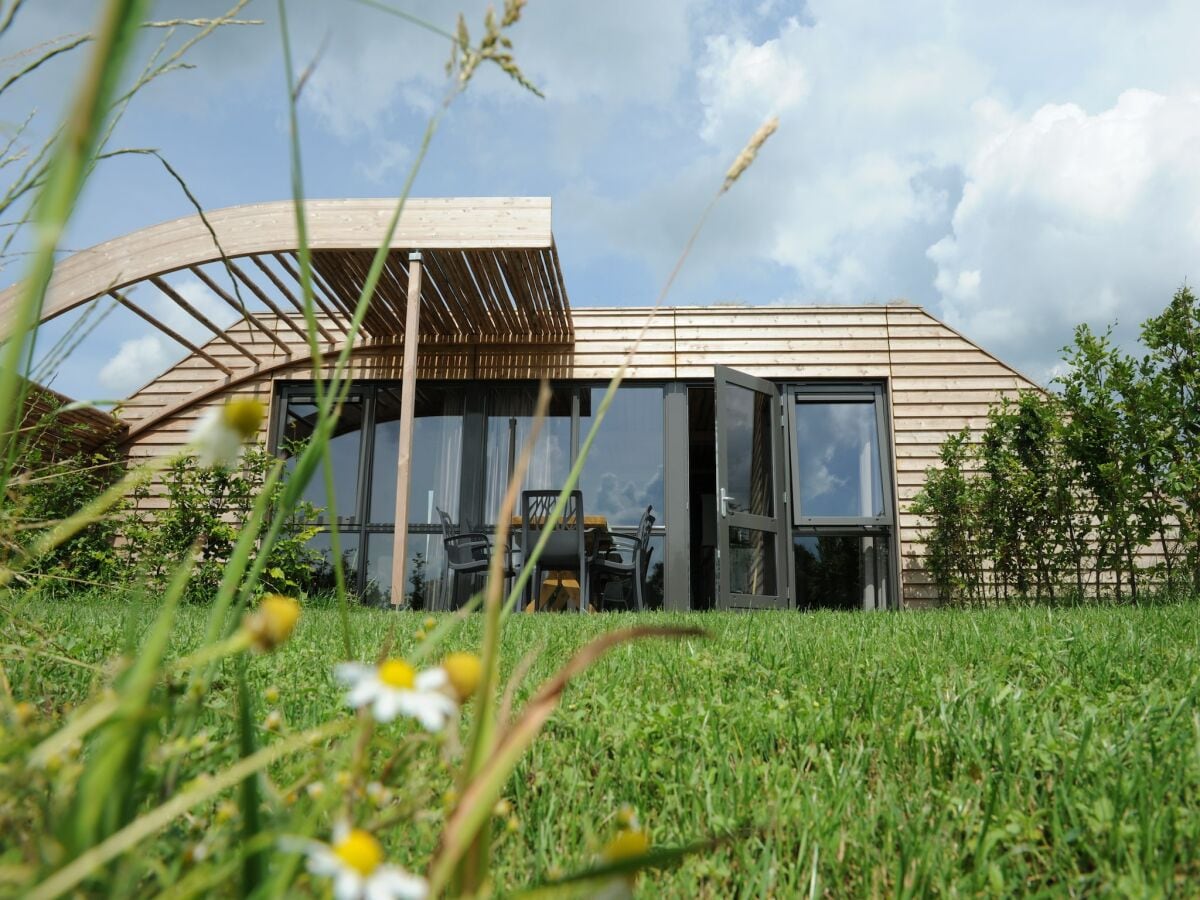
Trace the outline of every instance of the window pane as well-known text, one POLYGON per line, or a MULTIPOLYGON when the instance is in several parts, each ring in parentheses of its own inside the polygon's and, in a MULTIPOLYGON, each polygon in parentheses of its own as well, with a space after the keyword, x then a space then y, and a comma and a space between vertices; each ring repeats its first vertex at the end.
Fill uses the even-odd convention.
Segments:
POLYGON ((773 533, 744 528, 732 527, 729 531, 730 555, 730 593, 771 596, 778 594, 776 575, 775 544, 776 537, 773 533))
POLYGON ((875 402, 812 402, 798 401, 796 405, 796 443, 799 467, 799 484, 796 489, 800 514, 805 517, 875 517, 883 514, 880 455, 875 402))
MULTIPOLYGON (((359 465, 362 433, 363 405, 360 396, 350 396, 345 403, 329 444, 334 476, 334 486, 337 516, 341 521, 358 520, 358 504, 359 465)), ((291 397, 287 403, 281 448, 284 453, 293 454, 298 446, 311 438, 317 420, 317 408, 311 397, 291 397)), ((304 491, 303 499, 313 504, 321 511, 317 521, 329 521, 333 511, 325 490, 324 466, 318 466, 304 491)), ((288 472, 292 470, 294 462, 293 456, 288 465, 288 472)))
MULTIPOLYGON (((664 572, 665 534, 652 535, 649 540, 649 551, 644 598, 647 609, 661 609, 663 604, 664 586, 664 572)), ((614 577, 601 587, 601 597, 593 598, 595 603, 602 605, 604 609, 612 610, 624 608, 632 610, 636 608, 635 588, 630 577, 614 577)), ((621 549, 610 551, 610 558, 617 558, 624 562, 631 561, 629 548, 622 543, 621 549)))
POLYGON ((793 548, 798 604, 799 608, 868 609, 882 608, 886 605, 887 539, 881 536, 820 536, 796 534, 793 539, 793 548))
MULTIPOLYGON (((490 389, 488 398, 486 430, 485 521, 494 525, 509 479, 531 427, 537 392, 536 387, 499 387, 490 389)), ((561 488, 570 469, 571 455, 571 393, 569 389, 557 388, 553 390, 548 414, 542 425, 522 489, 548 489, 561 488)))
POLYGON ((726 393, 724 407, 720 412, 720 423, 727 436, 727 459, 725 463, 728 474, 729 510, 764 516, 773 516, 774 483, 772 469, 771 396, 737 385, 730 384, 726 393))
MULTIPOLYGON (((321 553, 323 560, 314 568, 310 590, 314 594, 336 594, 336 580, 332 550, 332 537, 330 532, 320 532, 309 541, 309 546, 321 553)), ((351 594, 355 593, 357 586, 357 579, 359 536, 357 532, 349 533, 339 532, 339 541, 341 552, 341 565, 347 589, 351 594)))
MULTIPOLYGON (((438 509, 446 511, 453 521, 457 519, 461 465, 463 414, 463 391, 456 388, 418 385, 415 401, 409 503, 407 522, 411 524, 439 524, 438 509)), ((396 491, 401 390, 396 388, 381 388, 377 394, 375 436, 370 505, 370 523, 394 524, 396 491)))
MULTIPOLYGON (((437 535, 409 533, 407 544, 407 562, 405 576, 404 604, 409 608, 421 610, 445 610, 451 608, 448 593, 449 582, 446 576, 442 537, 437 535)), ((369 533, 368 538, 363 602, 378 605, 391 604, 393 535, 389 533, 369 533)))
MULTIPOLYGON (((605 515, 610 526, 637 526, 647 506, 653 506, 657 525, 665 524, 663 477, 663 391, 661 387, 627 386, 618 390, 604 418, 585 464, 580 480, 586 515, 605 515)), ((581 393, 580 442, 584 440, 605 392, 605 388, 584 388, 581 393)))

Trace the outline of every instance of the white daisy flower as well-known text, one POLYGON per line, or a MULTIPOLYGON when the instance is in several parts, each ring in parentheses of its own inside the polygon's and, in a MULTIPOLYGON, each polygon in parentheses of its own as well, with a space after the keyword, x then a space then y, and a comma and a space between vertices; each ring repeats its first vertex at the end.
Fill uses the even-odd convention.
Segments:
POLYGON ((370 706, 373 717, 380 722, 391 722, 398 714, 416 718, 427 731, 438 732, 457 714, 457 704, 451 695, 450 678, 442 667, 427 669, 418 673, 406 661, 390 658, 377 667, 356 663, 339 664, 335 670, 336 677, 350 687, 346 702, 355 709, 370 706))
POLYGON ((237 462, 244 442, 254 437, 258 432, 264 416, 264 405, 255 398, 239 397, 229 401, 224 406, 211 408, 203 414, 192 429, 190 441, 197 454, 199 465, 203 467, 230 466, 237 462))
POLYGON ((409 873, 397 866, 384 864, 384 851, 378 840, 368 832, 342 823, 335 827, 332 845, 308 840, 301 846, 307 856, 307 867, 311 874, 333 878, 333 893, 336 900, 423 900, 428 894, 428 885, 423 878, 409 873))

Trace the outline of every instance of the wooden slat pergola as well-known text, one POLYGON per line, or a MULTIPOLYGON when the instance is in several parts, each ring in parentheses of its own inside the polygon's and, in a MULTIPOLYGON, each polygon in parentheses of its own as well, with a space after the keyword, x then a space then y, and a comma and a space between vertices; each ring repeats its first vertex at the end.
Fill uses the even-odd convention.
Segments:
MULTIPOLYGON (((392 236, 382 274, 354 345, 358 347, 403 343, 400 431, 391 602, 402 602, 417 358, 419 343, 510 344, 570 344, 573 339, 572 319, 551 227, 550 198, 409 199, 392 236)), ((283 341, 266 318, 302 333, 295 312, 304 310, 295 209, 291 201, 232 207, 156 225, 76 253, 58 263, 44 304, 43 322, 103 298, 119 303, 213 369, 210 382, 153 416, 156 421, 171 417, 251 378, 271 372, 279 366, 233 336, 173 286, 167 276, 186 272, 286 355, 289 364, 302 361, 297 344, 283 341), (214 335, 210 342, 192 342, 130 295, 135 291, 168 301, 214 335), (216 340, 229 345, 243 362, 238 366, 211 351, 216 340)), ((313 268, 313 297, 323 355, 329 355, 346 346, 352 315, 396 203, 391 199, 361 200, 312 200, 305 202, 305 222, 313 268)), ((0 293, 0 338, 5 334, 21 289, 18 284, 0 293)))

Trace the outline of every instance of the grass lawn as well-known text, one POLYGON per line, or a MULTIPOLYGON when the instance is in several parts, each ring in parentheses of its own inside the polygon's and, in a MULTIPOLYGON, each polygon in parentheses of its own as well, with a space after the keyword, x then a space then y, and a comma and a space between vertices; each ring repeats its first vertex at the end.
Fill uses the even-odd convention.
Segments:
MULTIPOLYGON (((898 614, 646 614, 640 622, 701 624, 713 639, 623 646, 578 680, 507 788, 514 818, 497 828, 496 886, 512 890, 592 860, 622 803, 634 805, 657 844, 672 845, 727 832, 745 832, 730 844, 689 858, 676 869, 644 876, 639 890, 646 896, 877 895, 945 893, 1193 893, 1200 889, 1200 603, 1139 608, 1034 609, 898 614)), ((334 610, 308 611, 294 639, 276 654, 252 659, 251 672, 258 695, 276 685, 285 731, 321 722, 337 712, 342 697, 329 672, 339 658, 340 632, 334 610)), ((9 602, 19 621, 46 630, 61 655, 100 664, 120 649, 131 608, 93 603, 9 602)), ((590 636, 634 621, 632 616, 518 616, 505 635, 506 673, 531 649, 539 652, 525 695, 590 636)), ((15 697, 39 704, 46 719, 86 696, 97 677, 90 669, 16 652, 11 621, 2 654, 15 697)), ((424 775, 412 777, 428 808, 405 818, 391 839, 397 860, 419 867, 431 849, 441 814, 440 792, 449 784, 431 747, 424 775)), ((412 646, 421 616, 357 610, 352 620, 359 656, 371 657, 394 625, 401 651, 412 646)), ((233 753, 233 722, 218 684, 209 725, 219 755, 233 753)), ((181 654, 198 639, 205 610, 185 609, 171 652, 181 654)), ((269 799, 281 811, 287 805, 287 764, 271 771, 280 791, 269 799)), ((450 642, 453 648, 475 647, 480 623, 476 617, 450 642)))

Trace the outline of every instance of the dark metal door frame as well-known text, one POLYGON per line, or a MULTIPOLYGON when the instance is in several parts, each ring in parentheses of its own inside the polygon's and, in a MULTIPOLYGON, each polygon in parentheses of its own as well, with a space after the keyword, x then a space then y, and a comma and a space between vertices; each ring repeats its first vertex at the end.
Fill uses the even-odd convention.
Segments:
POLYGON ((714 415, 716 435, 718 573, 716 597, 717 607, 723 609, 791 608, 794 604, 789 577, 790 521, 783 453, 783 417, 779 389, 770 382, 724 366, 715 366, 714 371, 714 415), (772 499, 771 515, 755 514, 738 508, 749 499, 729 496, 730 450, 728 436, 729 422, 724 420, 723 414, 734 395, 730 387, 742 388, 764 396, 767 401, 769 441, 771 456, 769 471, 772 482, 768 489, 772 499), (734 593, 731 587, 732 557, 730 545, 730 533, 736 527, 770 535, 774 547, 775 591, 768 593, 734 593))

